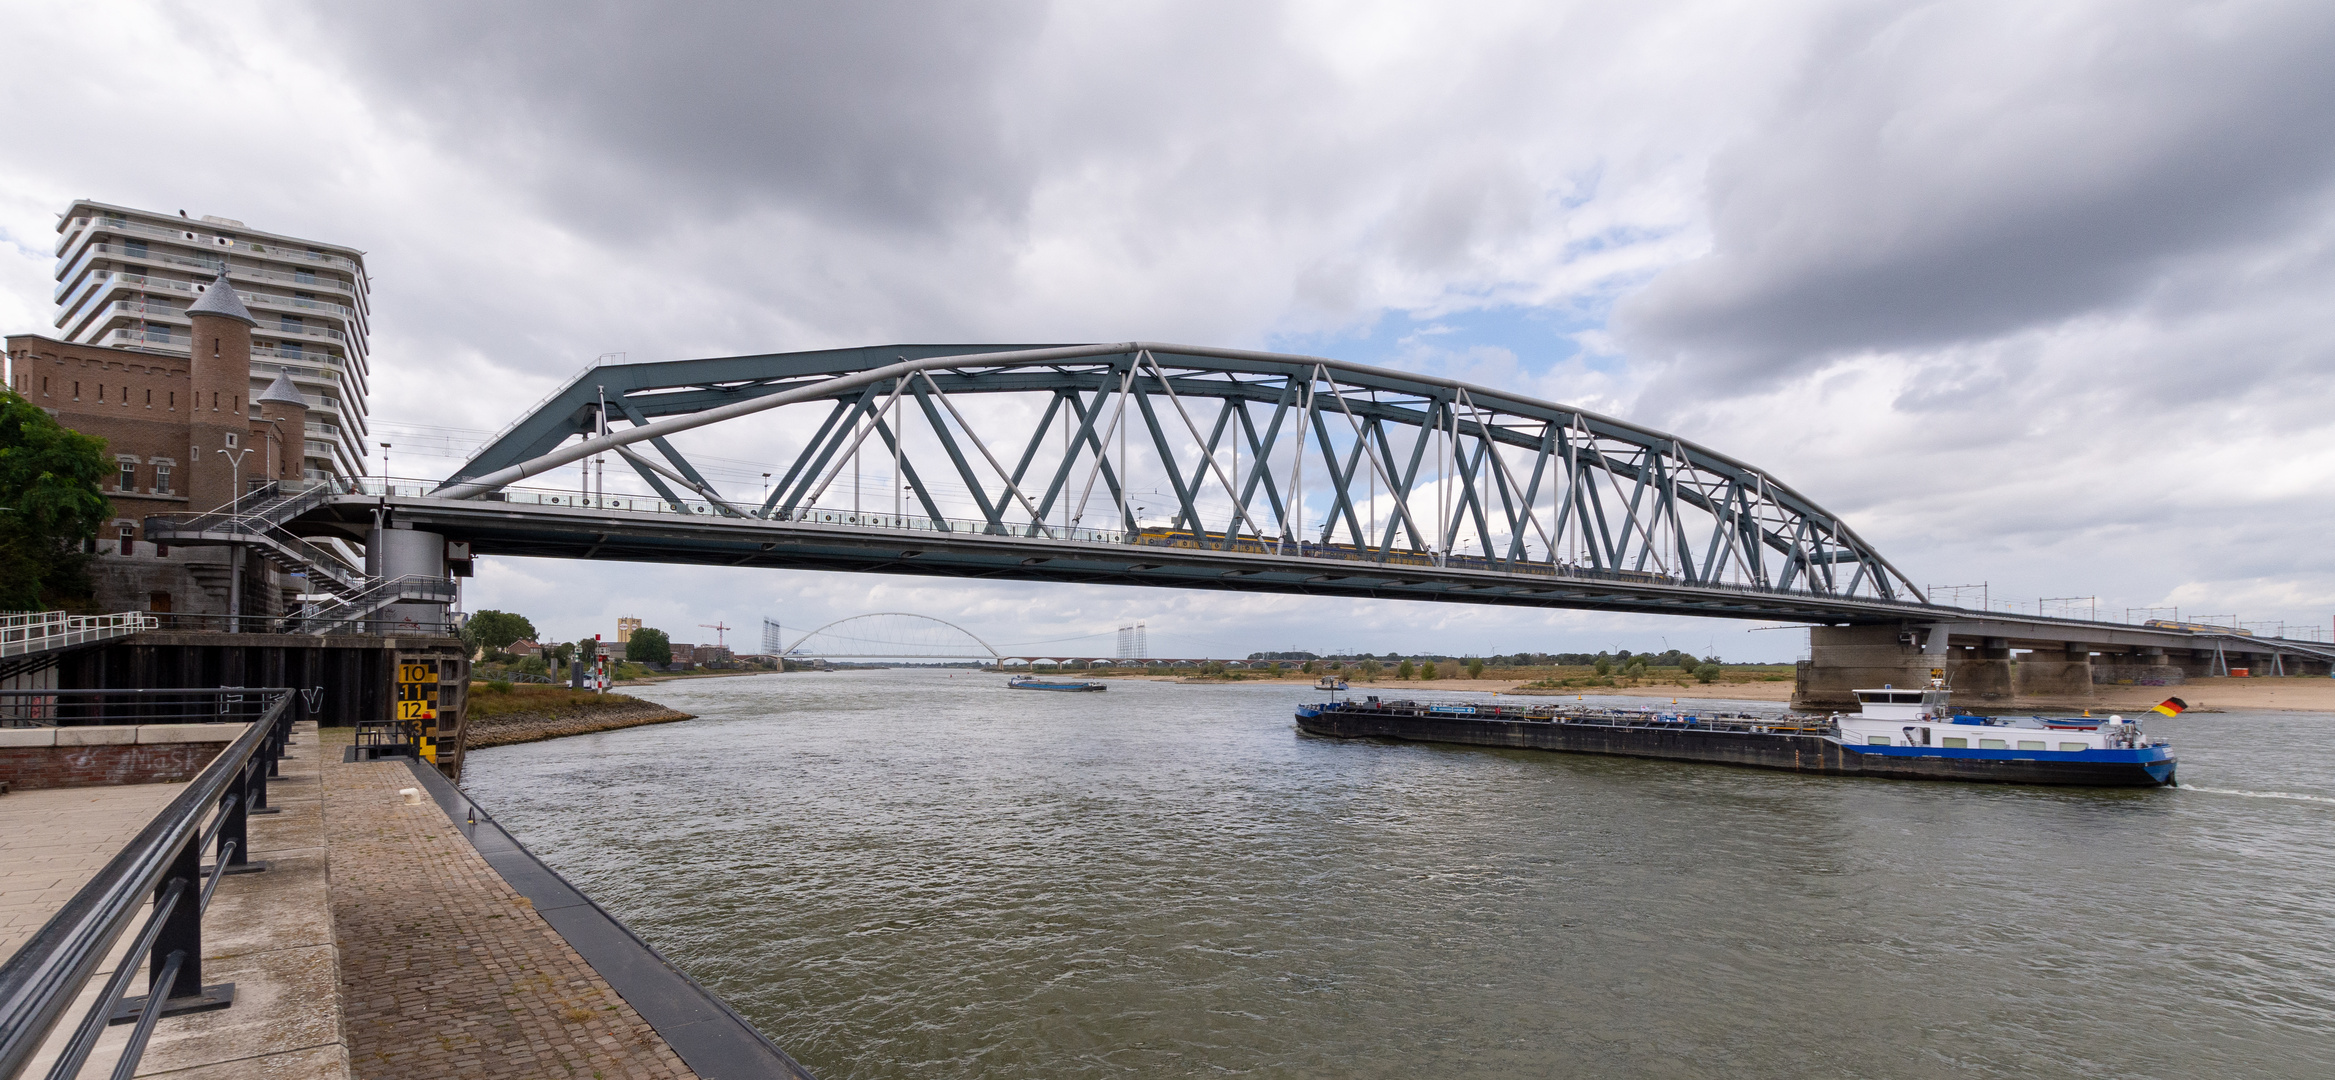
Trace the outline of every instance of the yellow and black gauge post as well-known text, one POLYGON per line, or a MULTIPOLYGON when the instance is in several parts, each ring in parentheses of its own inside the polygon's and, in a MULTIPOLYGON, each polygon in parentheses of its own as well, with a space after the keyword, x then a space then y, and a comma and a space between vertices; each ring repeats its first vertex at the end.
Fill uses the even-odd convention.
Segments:
POLYGON ((402 660, 398 665, 396 705, 397 719, 406 725, 419 755, 425 760, 435 763, 439 694, 439 662, 435 660, 402 660))

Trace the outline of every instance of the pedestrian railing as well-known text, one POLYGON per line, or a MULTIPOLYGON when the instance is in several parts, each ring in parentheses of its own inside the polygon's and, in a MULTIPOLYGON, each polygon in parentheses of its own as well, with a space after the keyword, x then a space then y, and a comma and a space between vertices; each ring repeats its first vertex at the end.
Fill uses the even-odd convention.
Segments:
POLYGON ((0 691, 0 701, 39 697, 82 722, 153 722, 153 713, 246 723, 244 730, 16 953, 0 965, 0 1080, 23 1077, 81 992, 133 923, 131 944, 45 1075, 60 1080, 78 1075, 108 1025, 134 1024, 112 1076, 130 1077, 160 1017, 232 1005, 232 986, 204 984, 203 915, 224 875, 265 866, 248 860, 247 815, 266 810, 266 787, 288 740, 294 692, 287 689, 220 688, 216 689, 0 691), (148 972, 148 992, 140 997, 124 997, 141 966, 148 972), (206 848, 216 853, 210 868, 202 864, 206 848))
POLYGON ((0 617, 0 657, 26 655, 114 638, 157 628, 154 616, 136 612, 94 616, 74 616, 61 611, 9 614, 0 617))

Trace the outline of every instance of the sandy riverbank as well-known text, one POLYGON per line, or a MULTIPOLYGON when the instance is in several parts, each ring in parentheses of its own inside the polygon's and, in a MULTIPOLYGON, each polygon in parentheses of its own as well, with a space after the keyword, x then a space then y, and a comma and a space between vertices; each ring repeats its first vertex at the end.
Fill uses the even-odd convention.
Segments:
POLYGON ((465 746, 471 750, 689 719, 694 715, 621 694, 597 694, 556 687, 516 686, 508 693, 495 693, 474 685, 471 693, 465 746))
MULTIPOLYGON (((2096 710, 2134 712, 2146 710, 2168 697, 2181 697, 2193 711, 2294 711, 2335 713, 2335 679, 2302 677, 2244 678, 2194 678, 2178 686, 2097 686, 2092 697, 2029 697, 1997 702, 1961 701, 1963 705, 1991 709, 2096 710)), ((1610 697, 1657 698, 1683 700, 1730 700, 1789 703, 1795 686, 1790 680, 1680 685, 1655 683, 1634 687, 1585 687, 1534 689, 1510 680, 1480 679, 1397 680, 1383 679, 1368 682, 1350 680, 1351 692, 1386 697, 1428 698, 1437 694, 1465 691, 1507 694, 1550 700, 1610 697)), ((1201 684, 1231 681, 1189 676, 1122 676, 1101 674, 1089 677, 1102 681, 1131 678, 1201 684)), ((1309 685, 1311 677, 1297 678, 1252 678, 1238 681, 1309 685)))

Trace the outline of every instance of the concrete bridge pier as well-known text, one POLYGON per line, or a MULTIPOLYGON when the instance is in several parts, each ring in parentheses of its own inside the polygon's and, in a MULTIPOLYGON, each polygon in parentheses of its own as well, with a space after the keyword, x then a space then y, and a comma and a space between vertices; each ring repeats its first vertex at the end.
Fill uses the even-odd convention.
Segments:
POLYGON ((2082 642, 2066 642, 2061 650, 2037 649, 2018 659, 2013 669, 2012 686, 2016 696, 2089 697, 2093 691, 2091 647, 2082 642))
MULTIPOLYGON (((2010 700, 2014 695, 2014 666, 2009 641, 1999 637, 1986 637, 1978 647, 1964 650, 1948 668, 1947 679, 1959 702, 2010 700)), ((1922 673, 1926 684, 1927 670, 1922 673)))
POLYGON ((1927 686, 1931 670, 1954 666, 1948 648, 1947 627, 1941 625, 1917 628, 1870 626, 1818 626, 1810 628, 1811 659, 1799 663, 1792 705, 1797 709, 1854 711, 1857 703, 1852 691, 1859 688, 1927 686))

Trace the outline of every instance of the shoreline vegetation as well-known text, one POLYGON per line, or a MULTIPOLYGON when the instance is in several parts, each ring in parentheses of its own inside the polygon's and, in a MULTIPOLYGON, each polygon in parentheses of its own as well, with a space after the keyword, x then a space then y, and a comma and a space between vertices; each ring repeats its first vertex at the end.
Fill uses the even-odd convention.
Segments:
POLYGON ((691 719, 694 715, 627 695, 611 693, 605 694, 534 684, 511 684, 473 683, 468 696, 465 749, 474 750, 691 719))

